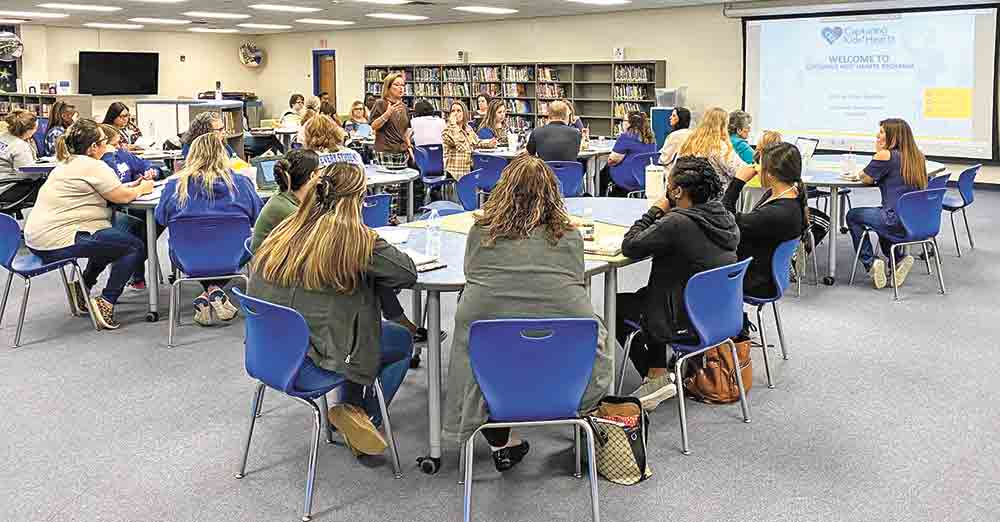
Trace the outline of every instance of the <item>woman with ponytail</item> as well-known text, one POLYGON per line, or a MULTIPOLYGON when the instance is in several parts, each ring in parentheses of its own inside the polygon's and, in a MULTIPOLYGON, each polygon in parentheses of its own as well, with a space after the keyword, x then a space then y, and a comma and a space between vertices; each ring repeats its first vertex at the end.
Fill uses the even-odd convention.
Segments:
POLYGON ((417 274, 413 261, 365 225, 362 218, 362 204, 366 189, 366 176, 362 168, 350 163, 336 163, 324 169, 311 180, 298 210, 274 228, 256 251, 250 269, 249 294, 269 302, 293 308, 303 315, 310 331, 310 350, 295 384, 299 389, 317 389, 326 384, 348 379, 340 403, 329 410, 329 420, 343 435, 347 444, 357 453, 380 454, 387 445, 375 426, 381 423, 378 402, 371 394, 363 397, 362 390, 379 376, 388 404, 405 377, 412 351, 411 337, 405 329, 395 324, 382 322, 377 288, 409 288, 416 282, 417 274))
POLYGON ((779 244, 802 236, 809 221, 806 194, 801 178, 802 164, 800 153, 794 145, 780 141, 763 150, 760 155, 760 165, 752 165, 740 169, 728 187, 722 199, 723 206, 734 215, 741 235, 737 253, 739 260, 754 258, 744 279, 744 294, 761 298, 774 297, 777 293, 772 276, 772 258, 779 244), (761 184, 765 191, 750 212, 740 213, 735 208, 746 183, 761 175, 761 184))

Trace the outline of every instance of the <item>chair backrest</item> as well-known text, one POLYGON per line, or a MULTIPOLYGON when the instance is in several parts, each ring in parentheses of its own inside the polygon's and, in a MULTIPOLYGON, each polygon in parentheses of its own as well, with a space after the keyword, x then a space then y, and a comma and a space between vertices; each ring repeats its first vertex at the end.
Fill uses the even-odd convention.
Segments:
POLYGON ((37 151, 39 156, 47 156, 54 155, 56 151, 49 151, 47 148, 45 139, 48 128, 48 117, 39 117, 36 119, 37 125, 37 129, 33 136, 37 151))
POLYGON ((974 202, 974 185, 975 179, 982 167, 981 164, 969 168, 962 172, 957 183, 959 191, 966 206, 974 202))
POLYGON ((700 340, 700 347, 713 346, 739 334, 743 326, 743 279, 752 257, 744 261, 697 273, 688 280, 684 294, 684 304, 691 323, 700 340))
POLYGON ((382 193, 384 194, 367 195, 364 199, 362 206, 362 211, 363 221, 367 227, 374 228, 388 226, 390 217, 391 205, 391 194, 382 193))
POLYGON ((456 185, 456 191, 459 199, 465 211, 475 210, 479 208, 478 199, 478 187, 480 170, 474 170, 459 179, 456 185))
POLYGON ((247 238, 244 242, 244 249, 247 255, 251 257, 252 257, 253 253, 251 249, 252 241, 253 241, 253 237, 252 236, 247 238))
POLYGON ((896 210, 897 215, 906 232, 906 240, 913 241, 928 239, 936 236, 939 232, 943 198, 946 192, 944 188, 933 189, 910 192, 901 196, 897 203, 896 210))
POLYGON ((514 319, 474 321, 469 332, 469 354, 471 367, 488 406, 491 420, 502 422, 536 421, 575 418, 583 395, 590 381, 596 354, 598 327, 596 320, 590 318, 582 319, 514 319))
POLYGON ((426 145, 414 147, 414 159, 422 178, 437 177, 443 175, 444 171, 443 158, 443 145, 426 145))
POLYGON ((927 189, 942 188, 946 188, 948 182, 950 178, 950 172, 946 172, 928 180, 927 189))
POLYGON ((291 392, 309 348, 309 328, 303 317, 296 310, 251 297, 234 288, 233 293, 239 297, 240 305, 245 317, 245 368, 249 375, 271 387, 286 393, 291 392))
POLYGON ((560 187, 563 197, 572 197, 577 196, 582 192, 584 171, 581 163, 577 161, 549 161, 545 163, 552 168, 560 184, 560 187))
POLYGON ((615 168, 610 169, 612 180, 615 184, 623 189, 631 191, 637 190, 641 190, 645 188, 645 170, 646 166, 658 163, 659 156, 658 152, 636 154, 628 157, 619 165, 615 168))
POLYGON ((178 261, 182 270, 191 277, 205 277, 238 273, 245 255, 245 242, 252 232, 249 220, 246 216, 207 216, 176 219, 168 223, 169 233, 168 242, 172 257, 178 261))
POLYGON ((774 253, 772 259, 772 275, 778 292, 776 298, 781 298, 783 294, 791 283, 790 279, 792 259, 800 244, 800 239, 791 239, 783 242, 779 244, 774 253))
POLYGON ((499 181, 503 169, 506 168, 508 162, 505 158, 473 153, 473 169, 480 170, 479 181, 479 188, 486 192, 490 192, 499 181))
POLYGON ((12 263, 23 241, 23 234, 16 220, 8 214, 0 214, 0 265, 9 271, 13 271, 12 267, 12 263))

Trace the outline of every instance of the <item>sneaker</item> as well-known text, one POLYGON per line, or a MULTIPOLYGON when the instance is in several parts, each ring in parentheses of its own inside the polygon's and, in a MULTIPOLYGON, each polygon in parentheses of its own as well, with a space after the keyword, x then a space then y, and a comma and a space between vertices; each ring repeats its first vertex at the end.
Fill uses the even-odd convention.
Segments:
POLYGON ((913 256, 906 255, 901 261, 896 263, 896 269, 893 275, 893 283, 896 288, 900 287, 905 281, 913 266, 915 260, 913 256))
POLYGON ((647 411, 653 411, 663 401, 676 395, 676 387, 674 383, 675 378, 673 373, 669 373, 658 377, 645 379, 642 385, 631 394, 631 396, 637 398, 641 401, 643 409, 647 411))
POLYGON ((342 435, 345 441, 353 451, 368 455, 381 455, 387 447, 387 443, 375 427, 366 413, 359 407, 349 404, 339 404, 329 409, 328 417, 332 423, 342 435))
POLYGON ((886 287, 887 283, 886 269, 885 262, 881 259, 875 259, 873 262, 869 271, 872 277, 874 286, 877 289, 882 289, 886 287))
POLYGON ((517 446, 503 448, 492 452, 492 456, 495 467, 498 472, 508 471, 518 464, 529 451, 530 447, 528 441, 524 440, 517 446))
POLYGON ((193 305, 195 310, 194 317, 194 322, 202 326, 212 326, 214 322, 212 316, 212 307, 207 298, 200 296, 193 301, 193 305))
POLYGON ((421 356, 419 355, 413 355, 410 360, 409 367, 411 369, 416 369, 420 367, 421 361, 421 356))
POLYGON ((228 297, 223 290, 217 289, 209 294, 209 300, 212 308, 219 319, 223 321, 230 321, 238 314, 238 309, 233 305, 231 303, 228 297))
MULTIPOLYGON (((427 328, 418 328, 417 332, 413 334, 413 344, 426 344, 428 340, 428 333, 427 328)), ((440 341, 443 342, 447 337, 447 332, 441 330, 440 335, 440 341)))
POLYGON ((81 281, 77 280, 70 283, 69 286, 70 293, 73 301, 75 310, 74 315, 79 316, 88 314, 87 302, 89 299, 89 294, 85 291, 81 281))
POLYGON ((114 305, 102 297, 96 297, 91 299, 91 306, 95 313, 95 316, 98 323, 103 329, 108 329, 112 330, 120 328, 120 324, 115 321, 113 315, 114 305))

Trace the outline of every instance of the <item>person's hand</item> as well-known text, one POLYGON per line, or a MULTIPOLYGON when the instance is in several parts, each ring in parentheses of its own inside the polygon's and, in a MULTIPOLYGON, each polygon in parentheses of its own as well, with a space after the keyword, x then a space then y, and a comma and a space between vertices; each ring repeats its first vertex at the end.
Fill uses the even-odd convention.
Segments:
POLYGON ((142 176, 143 179, 152 180, 154 180, 156 176, 157 172, 155 169, 148 169, 142 176))
POLYGON ((759 165, 755 164, 751 164, 743 167, 738 170, 736 174, 736 178, 744 182, 748 182, 758 175, 759 171, 759 165))
POLYGON ((660 208, 663 212, 667 212, 671 209, 671 204, 665 195, 659 198, 654 204, 654 206, 660 208))
POLYGON ((391 114, 394 114, 401 111, 405 111, 406 110, 406 106, 404 102, 403 101, 399 101, 394 103, 393 103, 390 109, 391 114))
POLYGON ((496 148, 497 144, 497 138, 493 138, 486 143, 488 149, 489 148, 496 148))
POLYGON ((141 179, 138 183, 137 187, 141 195, 145 195, 153 192, 154 188, 154 181, 147 179, 141 179))

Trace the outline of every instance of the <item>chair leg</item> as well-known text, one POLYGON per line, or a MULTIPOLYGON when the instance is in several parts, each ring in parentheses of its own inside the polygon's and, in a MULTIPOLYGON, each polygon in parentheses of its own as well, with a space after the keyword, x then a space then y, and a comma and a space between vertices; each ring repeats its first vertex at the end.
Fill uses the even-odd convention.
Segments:
POLYGON ((582 456, 580 451, 581 447, 581 429, 579 425, 574 426, 574 432, 575 468, 574 478, 582 478, 582 456))
POLYGON ((928 251, 927 244, 923 242, 921 245, 926 266, 928 275, 932 274, 932 270, 930 260, 930 255, 928 251))
POLYGON ((389 414, 384 398, 383 391, 379 380, 377 378, 373 384, 379 403, 383 423, 388 441, 391 448, 392 454, 394 473, 396 479, 402 478, 402 475, 399 460, 398 449, 392 431, 389 414))
POLYGON ((20 346, 20 341, 26 309, 26 305, 30 291, 30 278, 25 278, 24 293, 22 297, 18 322, 13 347, 16 348, 20 346))
POLYGON ((949 212, 951 225, 957 253, 958 253, 958 257, 962 257, 961 249, 957 235, 957 230, 954 219, 954 212, 949 212))
POLYGON ((815 237, 811 230, 810 230, 808 235, 809 237, 811 252, 810 256, 812 260, 814 280, 814 284, 818 286, 820 284, 820 280, 818 264, 818 255, 816 249, 815 237))
POLYGON ((675 371, 680 385, 676 386, 677 390, 677 396, 678 410, 680 422, 682 441, 682 453, 685 455, 690 455, 686 417, 686 406, 685 402, 683 380, 679 377, 683 375, 683 364, 687 356, 683 356, 679 358, 675 364, 675 371))
POLYGON ((318 456, 318 450, 321 434, 321 413, 318 406, 312 401, 305 401, 313 408, 314 418, 314 432, 311 444, 311 451, 308 470, 302 521, 307 522, 311 521, 311 513, 312 501, 318 456))
MULTIPOLYGON (((856 272, 860 257, 860 252, 862 244, 859 244, 856 250, 854 261, 852 267, 851 278, 850 276, 849 285, 853 285, 854 283, 856 272)), ((865 240, 868 233, 867 230, 863 232, 862 242, 865 240)))
POLYGON ((264 383, 258 383, 256 389, 254 397, 251 406, 251 413, 249 426, 244 446, 244 450, 239 469, 234 478, 241 479, 245 476, 246 465, 248 457, 250 445, 256 419, 259 415, 262 403, 263 395, 265 387, 264 383))
POLYGON ((616 385, 616 394, 621 395, 622 384, 626 366, 629 362, 629 355, 632 343, 637 334, 641 332, 641 330, 636 330, 630 334, 626 341, 621 367, 616 385))
POLYGON ((325 437, 327 444, 333 444, 332 429, 328 417, 329 406, 326 395, 319 396, 319 404, 322 416, 321 422, 324 427, 325 437))
POLYGON ((589 476, 591 489, 592 511, 592 518, 593 522, 600 522, 598 489, 597 470, 595 439, 592 429, 586 422, 582 421, 579 425, 586 433, 587 443, 589 476))
POLYGON ((179 310, 179 300, 181 279, 175 277, 175 280, 171 287, 169 309, 168 334, 168 347, 174 347, 174 341, 175 329, 180 325, 179 310))
POLYGON ((890 249, 890 253, 889 258, 890 258, 891 281, 891 285, 893 289, 894 295, 894 301, 899 301, 899 296, 898 291, 899 285, 895 278, 896 266, 895 251, 897 245, 892 245, 890 249))
POLYGON ((5 286, 2 302, 0 302, 0 325, 2 325, 2 320, 4 315, 7 302, 13 278, 14 275, 13 272, 8 272, 8 277, 6 281, 5 286))
POLYGON ((768 345, 766 337, 766 325, 763 323, 762 306, 758 306, 756 312, 761 340, 762 350, 765 368, 765 372, 768 388, 772 389, 775 387, 772 380, 768 351, 768 345))
POLYGON ((732 354, 736 369, 736 379, 738 387, 740 399, 741 408, 745 423, 751 423, 750 408, 747 400, 740 370, 741 367, 735 342, 730 339, 727 342, 731 348, 732 354))
POLYGON ((944 285, 942 266, 940 253, 938 245, 935 237, 933 240, 933 249, 935 254, 935 258, 941 293, 942 295, 946 295, 945 283, 944 285))
POLYGON ((475 436, 480 430, 476 430, 465 443, 463 450, 465 454, 464 481, 464 489, 463 518, 464 522, 471 522, 472 487, 472 474, 474 454, 473 453, 475 436))
POLYGON ((90 295, 90 288, 88 288, 82 277, 83 272, 75 261, 71 264, 76 271, 79 283, 85 295, 86 312, 90 317, 95 331, 99 331, 100 327, 97 322, 96 315, 89 297, 90 295))
POLYGON ((970 249, 975 249, 974 244, 973 237, 971 233, 971 229, 969 225, 966 212, 966 208, 962 207, 963 219, 965 223, 968 237, 970 245, 970 249))
POLYGON ((782 324, 778 307, 776 300, 772 304, 772 310, 774 314, 782 355, 783 360, 788 360, 789 358, 787 347, 784 336, 782 324))
POLYGON ((264 390, 266 390, 266 386, 265 389, 261 391, 260 398, 258 401, 259 404, 257 408, 256 417, 258 418, 262 417, 262 407, 264 394, 264 390))
MULTIPOLYGON (((66 295, 71 315, 75 317, 79 317, 79 311, 76 310, 76 308, 73 297, 70 291, 69 282, 65 270, 65 266, 59 267, 59 271, 63 285, 66 295)), ((2 313, 0 313, 0 318, 2 318, 2 313)))

